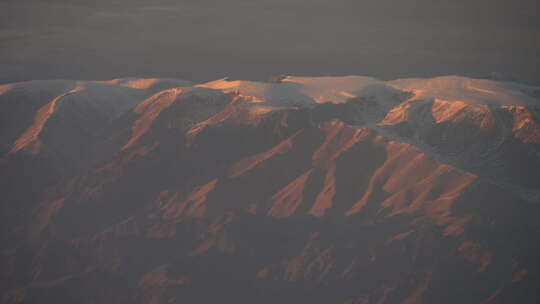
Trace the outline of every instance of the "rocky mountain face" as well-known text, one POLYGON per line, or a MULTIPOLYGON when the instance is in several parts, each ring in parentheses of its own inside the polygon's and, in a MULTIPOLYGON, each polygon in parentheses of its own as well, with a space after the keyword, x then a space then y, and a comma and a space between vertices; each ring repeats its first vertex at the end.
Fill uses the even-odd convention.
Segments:
POLYGON ((167 79, 120 79, 108 81, 39 81, 0 85, 0 188, 1 258, 0 297, 2 303, 365 303, 539 303, 540 205, 540 88, 502 82, 454 77, 400 80, 384 82, 365 76, 311 78, 287 77, 268 83, 223 79, 203 84, 167 79))

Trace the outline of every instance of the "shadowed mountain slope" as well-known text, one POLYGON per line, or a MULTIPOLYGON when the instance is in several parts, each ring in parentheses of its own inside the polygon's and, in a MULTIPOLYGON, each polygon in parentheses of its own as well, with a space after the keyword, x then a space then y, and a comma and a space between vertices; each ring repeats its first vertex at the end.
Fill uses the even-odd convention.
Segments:
POLYGON ((539 283, 538 242, 540 206, 534 195, 540 189, 536 170, 540 166, 538 111, 530 97, 523 98, 523 103, 491 101, 485 97, 500 89, 502 98, 526 93, 535 89, 512 84, 452 78, 382 82, 375 79, 354 76, 342 78, 287 77, 273 84, 223 80, 193 86, 183 81, 126 79, 103 82, 54 81, 0 86, 0 101, 6 109, 2 141, 2 246, 1 303, 214 303, 218 301, 249 303, 533 303, 540 301, 536 288, 539 283))

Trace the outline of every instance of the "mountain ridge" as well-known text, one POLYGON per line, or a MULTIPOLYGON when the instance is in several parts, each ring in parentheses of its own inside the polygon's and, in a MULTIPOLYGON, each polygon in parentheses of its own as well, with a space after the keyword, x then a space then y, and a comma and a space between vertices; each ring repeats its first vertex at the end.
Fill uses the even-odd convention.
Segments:
POLYGON ((5 193, 1 202, 1 227, 2 303, 78 302, 83 297, 94 303, 147 303, 176 302, 213 303, 220 300, 243 302, 377 303, 534 303, 539 299, 536 290, 540 268, 536 260, 540 189, 536 170, 540 165, 538 106, 530 93, 539 88, 501 82, 449 77, 427 80, 382 81, 361 76, 314 78, 288 76, 271 83, 219 80, 201 85, 179 80, 139 79, 130 78, 107 81, 45 81, 0 86, 0 104, 4 105, 1 139, 0 184, 5 193))

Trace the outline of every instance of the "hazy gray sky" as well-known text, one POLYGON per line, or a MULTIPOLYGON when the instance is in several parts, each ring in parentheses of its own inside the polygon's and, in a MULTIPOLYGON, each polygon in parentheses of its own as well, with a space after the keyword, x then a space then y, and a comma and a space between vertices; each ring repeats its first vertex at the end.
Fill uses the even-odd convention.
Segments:
POLYGON ((47 78, 102 79, 124 76, 173 77, 194 80, 205 80, 230 75, 234 77, 262 79, 274 74, 319 75, 359 74, 387 78, 457 74, 480 77, 492 72, 500 72, 523 81, 540 83, 540 5, 538 0, 366 0, 152 0, 0 0, 0 82, 47 78))

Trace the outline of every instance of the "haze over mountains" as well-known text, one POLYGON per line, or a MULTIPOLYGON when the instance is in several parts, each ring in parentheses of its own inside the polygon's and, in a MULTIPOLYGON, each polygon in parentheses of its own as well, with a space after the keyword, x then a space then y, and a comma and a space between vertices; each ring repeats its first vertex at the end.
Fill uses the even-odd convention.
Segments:
POLYGON ((266 82, 223 79, 202 83, 173 79, 148 79, 128 78, 105 81, 46 80, 0 85, 0 115, 1 261, 1 303, 347 303, 539 303, 539 278, 540 154, 540 87, 507 82, 452 76, 385 81, 363 76, 325 77, 282 76, 266 82))
POLYGON ((481 0, 467 1, 397 0, 196 0, 113 0, 95 0, 91 2, 80 0, 1 0, 0 8, 0 83, 42 79, 109 79, 126 75, 145 77, 172 77, 203 82, 228 75, 244 79, 261 80, 280 73, 315 76, 359 74, 391 79, 416 76, 429 77, 450 73, 473 77, 486 77, 493 72, 500 77, 540 85, 540 6, 538 0, 481 0))

